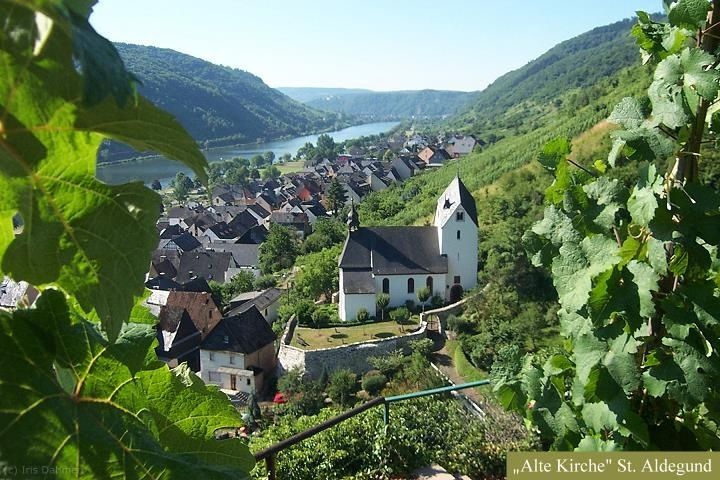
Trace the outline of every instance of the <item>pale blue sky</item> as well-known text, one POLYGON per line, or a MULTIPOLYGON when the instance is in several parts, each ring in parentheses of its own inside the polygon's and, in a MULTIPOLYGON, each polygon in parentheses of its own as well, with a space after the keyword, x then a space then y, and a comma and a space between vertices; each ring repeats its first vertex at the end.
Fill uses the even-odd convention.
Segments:
POLYGON ((480 90, 501 75, 532 60, 556 44, 593 28, 632 16, 636 10, 661 11, 660 0, 429 0, 312 0, 101 0, 90 20, 96 29, 111 40, 170 48, 216 63, 243 69, 260 76, 269 86, 299 86, 365 88, 380 90, 424 89, 480 90))

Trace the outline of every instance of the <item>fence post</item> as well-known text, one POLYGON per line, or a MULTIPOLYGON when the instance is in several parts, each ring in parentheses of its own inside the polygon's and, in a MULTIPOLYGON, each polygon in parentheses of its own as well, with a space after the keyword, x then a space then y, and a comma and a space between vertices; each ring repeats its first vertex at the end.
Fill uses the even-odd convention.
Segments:
POLYGON ((389 424, 390 416, 390 406, 389 402, 385 402, 384 405, 383 419, 386 426, 389 424))
POLYGON ((272 454, 265 458, 266 468, 268 476, 267 475, 268 480, 276 480, 275 461, 275 454, 272 454))

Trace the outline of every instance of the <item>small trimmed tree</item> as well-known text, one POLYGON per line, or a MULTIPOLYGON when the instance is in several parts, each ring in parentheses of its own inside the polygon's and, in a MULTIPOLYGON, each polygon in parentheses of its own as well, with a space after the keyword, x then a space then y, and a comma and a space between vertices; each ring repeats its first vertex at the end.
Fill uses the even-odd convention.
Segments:
POLYGON ((384 293, 379 293, 376 298, 376 302, 377 306, 381 313, 381 320, 385 321, 384 320, 384 316, 385 310, 387 307, 389 303, 390 297, 388 294, 384 293))
POLYGON ((419 289, 418 289, 417 293, 417 297, 419 301, 422 305, 422 310, 424 314, 424 311, 426 302, 429 300, 432 294, 431 290, 426 286, 419 289))
POLYGON ((357 390, 357 378, 356 374, 349 370, 345 369, 335 371, 331 374, 327 388, 327 393, 334 402, 342 406, 348 406, 352 403, 351 400, 352 396, 357 390))

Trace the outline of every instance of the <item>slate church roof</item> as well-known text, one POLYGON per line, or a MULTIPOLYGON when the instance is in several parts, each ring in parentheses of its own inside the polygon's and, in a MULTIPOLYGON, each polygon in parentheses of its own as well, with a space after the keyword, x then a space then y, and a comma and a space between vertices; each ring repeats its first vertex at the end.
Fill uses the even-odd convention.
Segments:
POLYGON ((459 203, 467 213, 470 219, 478 226, 476 202, 469 191, 457 175, 439 198, 435 219, 436 223, 444 224, 447 216, 453 207, 459 203))
POLYGON ((442 274, 448 271, 447 257, 440 255, 437 228, 432 226, 409 226, 405 227, 362 227, 350 232, 341 256, 339 266, 344 270, 370 270, 377 275, 442 274))

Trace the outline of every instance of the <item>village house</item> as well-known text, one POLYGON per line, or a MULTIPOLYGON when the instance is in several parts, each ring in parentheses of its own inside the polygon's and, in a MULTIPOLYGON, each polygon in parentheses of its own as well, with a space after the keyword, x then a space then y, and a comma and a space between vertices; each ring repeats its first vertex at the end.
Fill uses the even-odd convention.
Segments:
POLYGON ((276 364, 275 348, 274 344, 276 337, 268 323, 256 307, 253 306, 239 314, 222 318, 200 345, 200 376, 205 383, 217 385, 228 395, 234 395, 241 393, 261 392, 265 385, 265 380, 273 374, 276 364))
POLYGON ((417 302, 417 290, 425 286, 435 295, 446 301, 453 302, 459 300, 464 292, 475 287, 477 282, 477 211, 474 199, 460 179, 456 177, 438 199, 433 226, 377 227, 361 227, 357 213, 353 207, 348 217, 349 230, 339 262, 339 315, 342 320, 354 320, 359 310, 364 309, 371 313, 376 311, 376 298, 378 293, 387 293, 390 297, 389 307, 403 306, 406 301, 417 302))
POLYGON ((472 152, 477 143, 477 141, 475 137, 471 135, 464 136, 456 135, 449 139, 445 148, 452 158, 457 158, 466 155, 472 152))
POLYGON ((421 151, 418 154, 419 159, 423 161, 427 166, 439 166, 451 158, 447 151, 441 148, 432 145, 426 147, 421 151))

